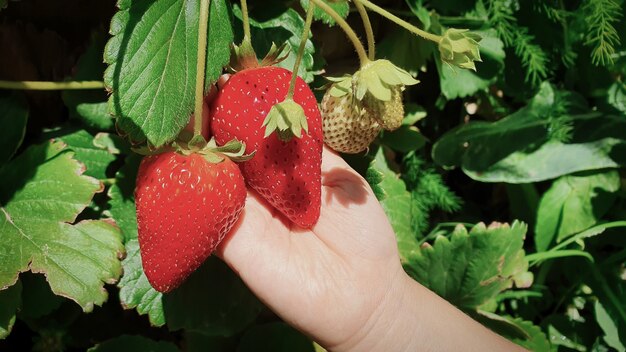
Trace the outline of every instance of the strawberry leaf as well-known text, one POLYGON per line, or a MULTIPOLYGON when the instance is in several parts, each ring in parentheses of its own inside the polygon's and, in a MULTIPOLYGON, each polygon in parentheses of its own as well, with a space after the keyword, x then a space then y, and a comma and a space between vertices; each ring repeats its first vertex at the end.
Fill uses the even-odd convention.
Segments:
POLYGON ((533 275, 527 271, 528 265, 523 248, 523 241, 528 227, 523 223, 516 221, 512 225, 495 223, 487 227, 481 222, 469 231, 462 225, 458 225, 449 237, 438 236, 432 245, 426 244, 412 257, 409 266, 409 273, 418 281, 445 299, 459 307, 468 310, 474 310, 481 305, 493 300, 498 293, 511 287, 515 283, 517 287, 528 287, 533 275))
POLYGON ((0 167, 5 163, 10 160, 13 155, 21 144, 25 134, 28 117, 28 108, 24 98, 16 93, 8 94, 0 93, 0 126, 3 127, 0 136, 0 167))
POLYGON ((131 352, 140 351, 163 352, 175 352, 179 351, 177 347, 173 343, 164 341, 155 341, 142 336, 138 336, 122 335, 99 344, 89 349, 88 352, 131 352))
POLYGON ((10 333, 15 322, 16 312, 21 304, 21 300, 22 286, 19 280, 16 284, 6 289, 0 291, 0 339, 6 338, 10 333))
POLYGON ((405 182, 390 168, 384 154, 383 147, 377 152, 375 157, 367 171, 367 179, 381 204, 395 232, 401 259, 403 264, 408 264, 413 254, 419 247, 412 223, 411 210, 412 206, 411 193, 407 190, 405 182))
POLYGON ((116 282, 121 274, 121 264, 118 258, 122 255, 123 251, 119 230, 111 221, 83 221, 73 224, 80 212, 88 205, 95 193, 101 191, 103 185, 93 178, 82 175, 84 167, 73 158, 73 154, 60 142, 32 146, 0 171, 0 178, 4 181, 0 188, 0 239, 0 289, 14 284, 20 272, 31 271, 45 275, 54 293, 76 301, 86 311, 92 311, 94 304, 101 305, 108 296, 102 284, 116 282))
MULTIPOLYGON (((109 100, 109 109, 117 118, 117 126, 135 142, 147 142, 155 147, 159 147, 173 140, 187 123, 193 110, 195 85, 199 12, 199 0, 165 0, 156 2, 136 0, 119 1, 120 10, 112 18, 110 31, 113 36, 106 45, 104 58, 109 65, 104 74, 105 85, 113 92, 109 100)), ((216 81, 230 55, 229 46, 233 39, 225 0, 211 1, 208 32, 207 79, 209 83, 216 81)))
POLYGON ((111 162, 115 160, 115 156, 107 149, 95 145, 95 138, 89 133, 83 130, 81 130, 64 135, 57 138, 67 144, 70 149, 75 152, 75 158, 85 165, 86 169, 84 174, 99 179, 103 179, 107 178, 106 171, 111 162))
POLYGON ((116 173, 116 183, 110 188, 109 193, 111 207, 110 213, 119 225, 124 238, 127 256, 122 263, 124 274, 118 284, 121 304, 127 309, 136 309, 140 315, 147 314, 151 324, 155 326, 161 326, 165 324, 162 300, 163 295, 152 288, 143 271, 137 236, 137 226, 134 199, 134 193, 135 181, 141 157, 135 153, 127 158, 125 165, 116 173))

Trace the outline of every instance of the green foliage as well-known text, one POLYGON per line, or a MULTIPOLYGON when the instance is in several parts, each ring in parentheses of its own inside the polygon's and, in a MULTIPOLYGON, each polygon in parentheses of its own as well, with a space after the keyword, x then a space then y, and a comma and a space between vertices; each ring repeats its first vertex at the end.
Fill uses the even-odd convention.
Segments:
MULTIPOLYGON (((443 65, 439 47, 371 13, 379 59, 386 59, 421 81, 403 92, 406 115, 400 129, 382 132, 365 155, 344 156, 367 179, 394 228, 402 266, 415 279, 496 332, 531 351, 624 351, 626 344, 626 240, 623 235, 626 224, 626 76, 624 0, 545 1, 493 0, 376 2, 408 22, 437 35, 453 33, 449 45, 465 39, 454 29, 468 29, 482 38, 475 72, 443 65)), ((104 81, 108 90, 66 90, 61 93, 0 91, 0 297, 0 350, 183 351, 244 351, 255 350, 314 351, 320 348, 263 306, 238 276, 213 256, 180 289, 166 295, 153 290, 143 271, 138 241, 134 199, 135 179, 141 158, 130 147, 163 146, 175 140, 193 112, 200 0, 120 0, 117 9, 84 13, 67 0, 37 10, 50 13, 45 21, 34 21, 26 2, 0 0, 0 79, 104 81), (110 36, 101 26, 110 21, 110 36)), ((330 17, 318 9, 298 74, 323 94, 324 76, 356 72, 358 61, 347 39, 330 17)), ((304 24, 303 13, 309 1, 249 0, 253 46, 261 58, 274 42, 292 49, 280 66, 291 70, 304 24)), ((241 11, 237 1, 210 0, 205 93, 225 70, 230 58, 230 43, 242 40, 241 11)), ((363 36, 360 19, 349 1, 324 0, 363 36)))
POLYGON ((613 55, 616 51, 615 47, 620 45, 620 38, 613 24, 622 18, 624 9, 622 7, 621 2, 613 0, 587 0, 582 3, 581 10, 585 15, 587 26, 587 33, 585 37, 585 44, 592 47, 592 60, 595 65, 609 65, 614 63, 613 55))
POLYGON ((115 282, 121 274, 121 264, 118 259, 124 253, 118 228, 106 220, 74 222, 77 216, 87 205, 96 192, 100 191, 102 186, 96 179, 82 175, 82 167, 60 142, 32 146, 17 158, 0 170, 0 177, 5 181, 0 189, 0 201, 3 218, 0 225, 3 230, 0 257, 0 263, 3 269, 0 273, 0 288, 14 285, 20 272, 31 270, 45 274, 54 292, 75 300, 86 311, 91 311, 94 304, 101 304, 108 298, 102 284, 115 282), (29 181, 24 182, 25 175, 29 181))

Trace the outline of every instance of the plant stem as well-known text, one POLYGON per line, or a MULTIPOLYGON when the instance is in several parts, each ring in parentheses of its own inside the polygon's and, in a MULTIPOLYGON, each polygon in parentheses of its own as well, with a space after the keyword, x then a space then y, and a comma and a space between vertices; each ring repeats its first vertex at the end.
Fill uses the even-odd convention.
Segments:
POLYGON ((202 114, 204 98, 205 71, 207 43, 207 32, 210 0, 201 0, 200 12, 198 30, 198 49, 197 53, 195 98, 194 121, 194 135, 202 135, 203 127, 203 116, 202 114))
POLYGON ((350 26, 340 15, 324 2, 320 0, 310 0, 317 6, 333 18, 333 19, 341 28, 352 42, 355 49, 359 57, 361 67, 369 62, 366 51, 355 32, 350 26))
POLYGON ((375 58, 375 44, 373 31, 369 17, 365 8, 360 0, 353 0, 354 4, 362 19, 363 24, 365 31, 367 39, 369 59, 373 61, 375 58))
POLYGON ((241 0, 241 5, 243 26, 244 36, 244 41, 245 41, 247 37, 247 40, 251 40, 251 33, 249 21, 248 9, 247 4, 247 0, 241 0))
POLYGON ((292 73, 292 76, 288 92, 286 99, 292 99, 294 94, 299 69, 304 52, 305 47, 307 42, 315 8, 315 3, 309 0, 309 3, 306 15, 305 25, 302 34, 300 43, 292 73))
POLYGON ((69 81, 65 82, 43 81, 10 81, 0 80, 0 89, 29 90, 73 90, 96 89, 104 89, 105 87, 104 82, 100 81, 69 81))
POLYGON ((358 0, 366 7, 384 17, 400 26, 417 35, 423 38, 434 42, 439 43, 442 38, 441 36, 426 32, 409 23, 405 21, 388 11, 374 4, 368 0, 358 0))

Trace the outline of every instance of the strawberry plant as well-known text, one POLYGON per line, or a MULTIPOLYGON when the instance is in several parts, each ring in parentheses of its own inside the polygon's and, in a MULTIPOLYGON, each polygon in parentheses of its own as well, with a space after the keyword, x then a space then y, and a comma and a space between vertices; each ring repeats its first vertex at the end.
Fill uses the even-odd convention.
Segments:
POLYGON ((368 182, 394 230, 401 266, 409 276, 496 333, 532 351, 626 351, 626 19, 626 4, 620 0, 532 1, 500 0, 305 0, 297 1, 157 0, 84 1, 0 0, 0 249, 0 351, 52 351, 197 351, 321 351, 323 347, 295 328, 300 322, 284 321, 221 258, 220 248, 244 217, 252 193, 298 236, 315 227, 323 210, 322 149, 333 149, 368 182))

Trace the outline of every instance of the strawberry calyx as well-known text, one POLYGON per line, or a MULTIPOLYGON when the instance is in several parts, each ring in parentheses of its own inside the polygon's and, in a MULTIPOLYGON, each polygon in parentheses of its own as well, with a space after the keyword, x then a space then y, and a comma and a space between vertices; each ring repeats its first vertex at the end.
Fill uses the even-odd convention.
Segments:
POLYGON ((388 60, 380 59, 381 60, 372 61, 362 66, 360 70, 355 73, 352 80, 353 87, 357 100, 363 100, 367 93, 377 100, 386 102, 391 100, 393 91, 398 87, 402 87, 419 83, 410 73, 396 66, 388 60))
POLYGON ((262 124, 266 128, 265 131, 264 138, 266 138, 275 131, 279 139, 286 142, 290 141, 294 137, 301 138, 303 129, 308 135, 308 124, 304 110, 301 105, 297 103, 291 98, 287 98, 282 102, 273 105, 262 124))
POLYGON ((194 154, 201 154, 208 162, 216 164, 222 162, 227 158, 235 162, 243 162, 249 160, 254 156, 255 152, 246 154, 246 144, 236 139, 230 141, 219 147, 213 137, 207 142, 202 135, 195 135, 189 141, 179 140, 174 142, 170 145, 155 149, 151 149, 146 146, 132 148, 134 152, 146 156, 159 154, 172 151, 186 156, 194 154))
POLYGON ((287 58, 290 52, 284 50, 288 47, 286 42, 279 46, 274 43, 272 45, 265 57, 260 62, 252 46, 250 38, 245 38, 240 45, 231 44, 231 58, 228 67, 229 71, 235 73, 246 69, 270 66, 276 65, 287 58))

